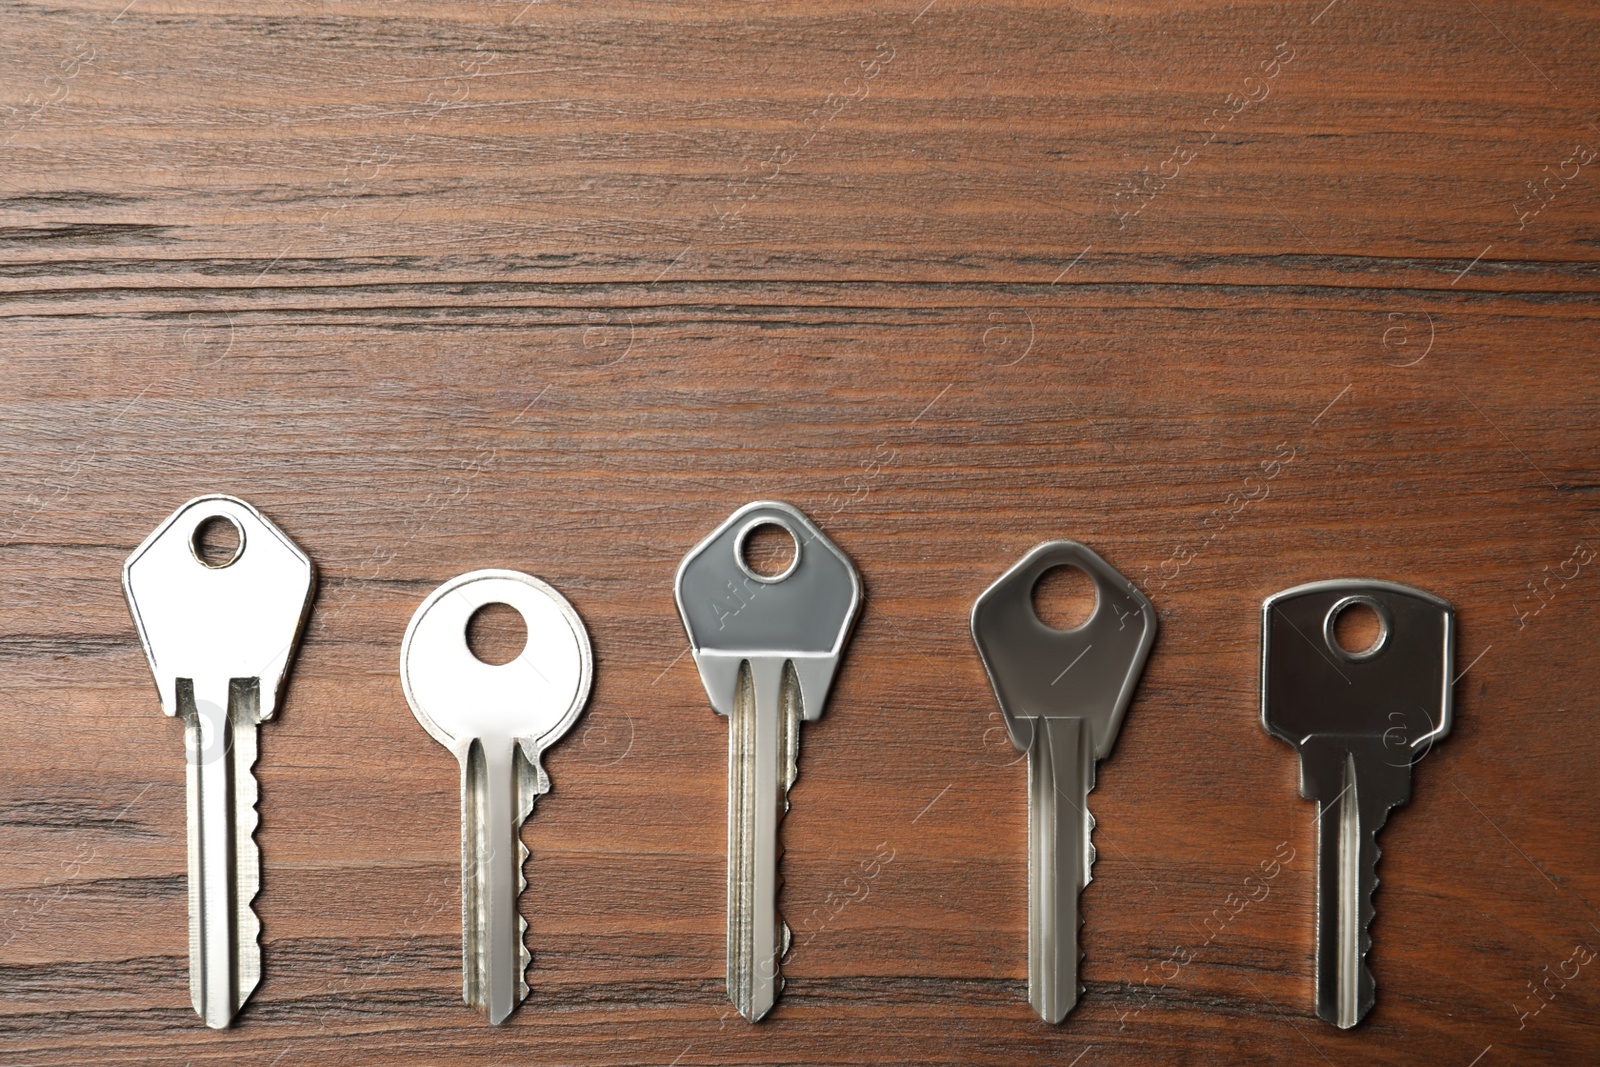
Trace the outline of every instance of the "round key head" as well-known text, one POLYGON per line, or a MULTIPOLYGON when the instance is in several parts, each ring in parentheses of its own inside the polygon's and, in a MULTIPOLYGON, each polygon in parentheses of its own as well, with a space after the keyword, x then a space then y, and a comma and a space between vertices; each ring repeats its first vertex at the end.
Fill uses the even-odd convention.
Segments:
POLYGON ((568 601, 547 584, 529 575, 509 570, 480 570, 457 576, 433 592, 416 611, 404 636, 400 659, 402 686, 415 717, 433 738, 463 759, 474 739, 517 739, 529 761, 537 765, 539 754, 568 730, 585 704, 591 687, 592 653, 586 629, 568 601), (496 603, 508 605, 521 615, 527 631, 527 644, 516 658, 498 666, 481 661, 467 643, 467 624, 479 608, 496 603))
POLYGON ((1308 583, 1272 595, 1263 604, 1262 719, 1267 731, 1298 748, 1314 735, 1352 735, 1378 737, 1407 763, 1447 734, 1451 725, 1451 668, 1454 639, 1453 609, 1447 601, 1422 591, 1392 582, 1347 579, 1308 583), (1376 634, 1367 648, 1352 651, 1343 646, 1336 631, 1340 616, 1346 611, 1368 609, 1376 616, 1376 634))
POLYGON ((160 692, 163 711, 176 715, 178 679, 259 679, 261 718, 269 718, 310 608, 316 582, 312 562, 283 532, 247 502, 227 495, 206 495, 183 504, 130 554, 123 571, 123 589, 160 692), (230 524, 237 546, 229 557, 212 558, 202 550, 202 529, 220 523, 230 524))
POLYGON ((1108 756, 1156 635, 1158 618, 1151 603, 1137 588, 1088 547, 1072 541, 1058 540, 1037 545, 975 601, 971 622, 973 637, 997 697, 1009 736, 1019 751, 1028 752, 1033 742, 1035 718, 1079 718, 1089 723, 1096 760, 1108 756), (1094 613, 1074 630, 1056 630, 1039 619, 1033 600, 1035 586, 1048 571, 1063 565, 1078 567, 1091 579, 1097 593, 1094 613))

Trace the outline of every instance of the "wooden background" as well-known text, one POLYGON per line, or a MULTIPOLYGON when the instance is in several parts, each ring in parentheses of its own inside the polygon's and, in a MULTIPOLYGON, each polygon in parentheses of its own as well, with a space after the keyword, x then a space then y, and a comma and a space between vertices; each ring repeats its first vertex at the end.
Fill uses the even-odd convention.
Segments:
POLYGON ((1572 1064, 1600 1055, 1600 969, 1569 962, 1600 945, 1597 504, 1600 12, 1581 2, 1036 3, 1028 2, 406 3, 21 0, 0 7, 0 665, 0 1063, 249 1065, 1142 1064, 1572 1064), (230 1032, 207 1032, 188 1005, 181 728, 163 717, 118 585, 122 560, 178 503, 209 490, 245 496, 316 560, 322 584, 279 719, 261 731, 264 980, 230 1032), (1373 957, 1380 999, 1364 1026, 1340 1033, 1312 1015, 1313 807, 1296 796, 1296 757, 1258 725, 1259 603, 1271 591, 1338 575, 1395 579, 1447 597, 1459 610, 1458 730, 1416 769, 1414 800, 1384 830, 1373 957), (778 1010, 756 1028, 732 1016, 722 984, 726 725, 709 710, 672 603, 672 575, 683 554, 737 506, 760 497, 801 506, 855 559, 867 587, 865 610, 823 721, 807 726, 785 842, 783 909, 801 929, 778 1010), (524 568, 561 588, 588 622, 598 659, 587 715, 546 761, 555 786, 526 826, 531 997, 502 1030, 460 1003, 457 768, 412 720, 395 672, 399 639, 416 604, 443 579, 485 565, 524 568), (1042 1025, 1025 1003, 1025 771, 1004 741, 966 623, 972 599, 1034 542, 1079 538, 1151 590, 1163 630, 1093 802, 1100 858, 1085 897, 1085 998, 1063 1027, 1042 1025), (1292 853, 1269 892, 1216 931, 1262 863, 1292 853))

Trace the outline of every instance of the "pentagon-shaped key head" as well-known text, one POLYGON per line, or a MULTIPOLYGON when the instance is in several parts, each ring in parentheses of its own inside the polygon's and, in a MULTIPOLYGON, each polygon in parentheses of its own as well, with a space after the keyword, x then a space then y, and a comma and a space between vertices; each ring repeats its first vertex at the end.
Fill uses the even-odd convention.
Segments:
POLYGON ((1093 551, 1073 541, 1053 541, 1036 546, 977 599, 972 612, 972 634, 995 692, 1012 743, 1029 757, 1029 1000, 1043 1020, 1058 1024, 1075 1005, 1079 992, 1079 894, 1089 880, 1094 857, 1087 797, 1095 782, 1095 763, 1110 752, 1155 637, 1158 619, 1148 599, 1093 551), (1048 570, 1061 565, 1075 566, 1088 575, 1096 589, 1096 610, 1082 626, 1068 631, 1053 629, 1040 620, 1032 603, 1035 586, 1048 570))
POLYGON ((741 508, 686 556, 677 574, 676 597, 700 674, 715 711, 729 719, 729 800, 727 910, 727 989, 731 1000, 747 1021, 758 1021, 772 1009, 782 985, 781 962, 792 938, 778 911, 778 827, 788 807, 788 792, 798 772, 801 721, 818 719, 861 603, 861 584, 850 559, 798 510, 784 503, 756 502, 741 508), (758 575, 744 559, 744 542, 758 529, 771 524, 789 532, 796 553, 788 569, 775 576, 758 575))
POLYGON ((779 502, 755 502, 739 509, 683 559, 676 581, 676 598, 711 704, 720 715, 731 714, 741 662, 758 659, 791 661, 800 681, 804 719, 820 718, 824 702, 862 602, 860 578, 847 556, 798 509, 779 502), (773 576, 762 576, 750 568, 742 555, 745 541, 755 529, 772 523, 790 533, 797 549, 788 570, 773 576))
POLYGON ((1136 587, 1087 546, 1062 540, 1039 544, 996 581, 977 599, 972 612, 972 633, 999 704, 1008 734, 1018 751, 1028 752, 1033 745, 1034 721, 1039 718, 1073 718, 1085 720, 1091 735, 1095 760, 1105 758, 1111 749, 1157 633, 1157 616, 1151 603, 1136 587), (1044 625, 1033 608, 1033 590, 1044 573, 1060 565, 1076 566, 1089 576, 1096 589, 1097 606, 1093 615, 1079 628, 1065 632, 1044 625))
POLYGON ((207 495, 184 503, 131 554, 123 570, 124 591, 159 691, 163 711, 170 717, 178 713, 177 679, 214 678, 259 679, 259 718, 268 720, 314 598, 314 570, 310 559, 278 528, 247 502, 225 495, 207 495), (232 560, 217 567, 202 560, 195 541, 200 525, 212 518, 224 518, 236 527, 239 544, 232 560))
POLYGON ((243 500, 217 494, 193 499, 178 509, 131 554, 123 570, 124 591, 167 714, 183 721, 187 756, 188 874, 191 998, 197 1013, 214 1029, 228 1026, 260 980, 259 921, 252 907, 260 885, 260 855, 254 840, 258 788, 253 769, 257 756, 258 725, 273 716, 290 659, 301 636, 315 589, 312 563, 284 533, 243 500), (221 563, 207 563, 196 542, 203 525, 213 518, 231 523, 239 540, 233 557, 221 563))

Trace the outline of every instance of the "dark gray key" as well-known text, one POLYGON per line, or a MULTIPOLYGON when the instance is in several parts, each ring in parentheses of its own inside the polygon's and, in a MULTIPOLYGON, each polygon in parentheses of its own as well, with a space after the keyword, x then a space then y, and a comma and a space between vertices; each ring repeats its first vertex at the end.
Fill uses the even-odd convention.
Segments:
POLYGON ((1374 1002, 1374 980, 1365 963, 1379 851, 1374 838, 1392 808, 1409 800, 1412 764, 1450 730, 1454 624, 1451 604, 1425 592, 1382 581, 1334 580, 1298 586, 1269 597, 1263 605, 1262 718, 1268 732, 1294 746, 1301 756, 1301 796, 1318 802, 1316 1002, 1319 1017, 1344 1029, 1359 1023, 1374 1002), (1342 611, 1361 603, 1375 611, 1381 628, 1373 645, 1357 654, 1344 650, 1335 638, 1335 623, 1342 611))
POLYGON ((1072 541, 1051 541, 1035 547, 978 598, 972 612, 972 634, 998 699, 1007 731, 1015 747, 1029 756, 1029 1000, 1045 1021, 1058 1024, 1078 1001, 1079 925, 1078 902, 1094 861, 1087 796, 1094 786, 1096 762, 1109 754, 1155 637, 1158 619, 1148 599, 1092 550, 1072 541), (1054 630, 1039 619, 1033 607, 1033 590, 1044 573, 1060 565, 1078 566, 1096 587, 1096 610, 1086 622, 1071 631, 1054 630))

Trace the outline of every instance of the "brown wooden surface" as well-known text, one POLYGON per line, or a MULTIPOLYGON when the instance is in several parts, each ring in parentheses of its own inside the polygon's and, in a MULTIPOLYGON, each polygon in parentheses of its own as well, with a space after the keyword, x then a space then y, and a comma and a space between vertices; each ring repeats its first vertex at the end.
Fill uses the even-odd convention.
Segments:
POLYGON ((1597 504, 1598 12, 1582 3, 964 3, 246 3, 71 0, 0 8, 0 460, 0 1062, 247 1065, 622 1064, 1573 1064, 1600 1054, 1600 969, 1563 981, 1577 945, 1600 947, 1597 504), (264 980, 231 1032, 207 1032, 188 1006, 181 730, 163 718, 117 581, 124 557, 173 507, 207 490, 244 495, 315 558, 322 584, 280 717, 261 731, 264 980), (1296 795, 1296 757, 1258 725, 1259 602, 1289 584, 1347 575, 1395 579, 1448 597, 1460 613, 1458 729, 1416 769, 1414 798, 1384 829, 1373 956, 1379 1003, 1363 1026, 1342 1034, 1312 1015, 1313 806, 1296 795), (757 1028, 733 1017, 722 988, 726 725, 710 712, 671 601, 677 561, 740 503, 787 499, 820 521, 863 571, 867 604, 824 719, 807 727, 785 840, 783 909, 801 929, 780 1007, 757 1028), (457 769, 411 718, 395 674, 399 637, 416 604, 441 580, 482 565, 524 568, 562 589, 591 628, 598 668, 587 716, 546 761, 555 786, 526 827, 531 996, 505 1028, 490 1030, 460 1001, 457 769), (1001 735, 966 623, 973 597, 1034 542, 1081 539, 1151 590, 1163 630, 1094 802, 1100 858, 1085 896, 1085 998, 1063 1027, 1043 1026, 1025 1003, 1025 773, 1001 735), (1293 851, 1267 895, 1206 941, 1261 864, 1293 851), (1270 459, 1292 452, 1263 499, 1240 505, 1270 459))

